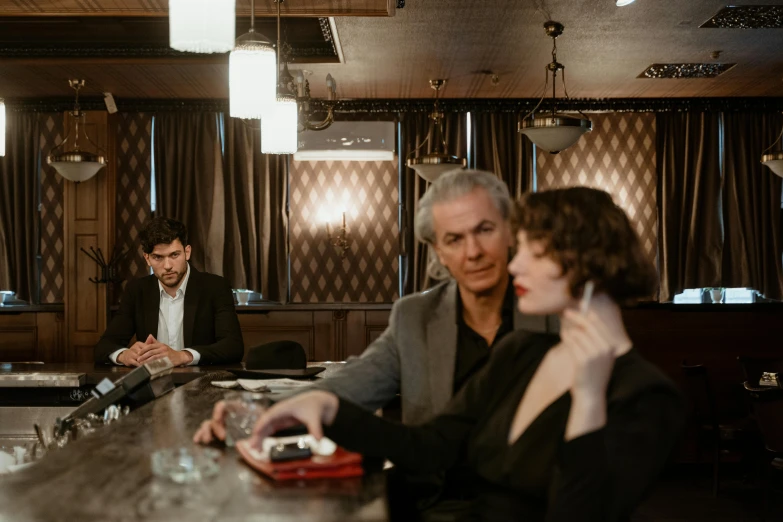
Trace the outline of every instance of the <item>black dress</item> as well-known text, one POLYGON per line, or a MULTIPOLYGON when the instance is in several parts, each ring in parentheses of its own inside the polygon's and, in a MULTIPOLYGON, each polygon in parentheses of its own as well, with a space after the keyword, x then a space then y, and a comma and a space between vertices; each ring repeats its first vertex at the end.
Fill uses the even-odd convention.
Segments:
POLYGON ((373 457, 387 458, 401 468, 423 473, 448 469, 458 464, 466 464, 471 471, 472 500, 461 515, 460 520, 583 521, 607 522, 626 519, 639 503, 663 467, 684 423, 685 411, 681 396, 672 383, 633 349, 616 359, 607 392, 607 424, 602 428, 564 443, 564 435, 571 402, 570 391, 559 397, 537 417, 512 445, 508 445, 508 434, 519 403, 529 383, 547 351, 560 341, 557 335, 516 332, 509 335, 498 345, 486 366, 470 379, 441 415, 421 426, 407 426, 386 421, 347 401, 340 400, 339 409, 332 425, 326 428, 325 435, 346 448, 373 457))

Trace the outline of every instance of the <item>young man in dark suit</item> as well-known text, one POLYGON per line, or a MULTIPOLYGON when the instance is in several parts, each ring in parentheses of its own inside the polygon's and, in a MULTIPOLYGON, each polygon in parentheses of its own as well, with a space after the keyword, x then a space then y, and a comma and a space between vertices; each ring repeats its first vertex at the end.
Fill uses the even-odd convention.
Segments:
POLYGON ((231 288, 227 280, 219 276, 198 271, 189 265, 191 250, 185 225, 172 219, 155 218, 139 233, 144 257, 154 274, 128 282, 118 311, 94 349, 95 362, 132 366, 136 366, 167 356, 175 366, 239 363, 244 355, 244 346, 231 288), (137 342, 127 347, 134 334, 137 342))

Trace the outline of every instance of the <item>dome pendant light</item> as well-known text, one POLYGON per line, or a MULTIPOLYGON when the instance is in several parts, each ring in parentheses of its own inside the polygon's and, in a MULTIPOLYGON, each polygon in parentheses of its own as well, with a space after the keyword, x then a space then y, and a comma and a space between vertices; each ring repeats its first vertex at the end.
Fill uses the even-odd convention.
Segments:
POLYGON ((76 92, 74 109, 70 114, 74 127, 72 149, 65 151, 64 147, 72 138, 70 131, 63 140, 61 144, 51 150, 46 162, 53 167, 63 178, 77 183, 88 180, 97 174, 106 164, 105 152, 93 142, 83 130, 85 140, 98 150, 97 154, 81 150, 80 145, 80 123, 83 128, 84 112, 80 111, 79 99, 79 90, 85 86, 85 80, 69 80, 69 84, 76 92))
MULTIPOLYGON (((433 112, 428 116, 432 121, 432 127, 429 134, 434 135, 434 152, 407 159, 407 166, 413 169, 420 176, 428 182, 433 182, 444 173, 452 170, 463 169, 468 165, 466 159, 447 154, 445 136, 443 129, 444 114, 439 109, 439 93, 446 81, 442 79, 430 80, 430 87, 436 91, 436 97, 433 112)), ((429 135, 427 139, 412 152, 412 154, 422 147, 429 139, 429 135)))
POLYGON ((778 176, 783 177, 783 150, 779 150, 768 153, 766 152, 777 144, 780 144, 780 141, 783 136, 783 129, 780 134, 773 144, 762 152, 761 163, 770 168, 771 171, 778 176))
POLYGON ((591 121, 585 117, 578 117, 561 114, 556 112, 556 80, 558 71, 562 71, 564 92, 568 100, 568 96, 565 81, 565 66, 557 61, 556 38, 562 34, 564 26, 558 22, 547 21, 544 25, 547 35, 553 39, 552 62, 546 66, 546 80, 544 90, 544 94, 533 111, 523 118, 518 127, 519 132, 525 135, 538 147, 555 154, 566 149, 576 143, 582 135, 592 129, 591 121), (551 113, 540 116, 533 115, 544 99, 550 71, 552 75, 552 108, 551 113))

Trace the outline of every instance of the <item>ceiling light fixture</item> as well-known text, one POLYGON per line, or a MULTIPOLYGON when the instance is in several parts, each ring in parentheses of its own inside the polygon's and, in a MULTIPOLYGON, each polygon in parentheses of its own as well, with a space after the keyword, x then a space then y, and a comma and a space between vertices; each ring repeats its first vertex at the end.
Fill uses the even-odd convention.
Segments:
POLYGON ((444 173, 453 170, 466 168, 467 163, 466 159, 450 155, 446 153, 447 146, 443 129, 444 115, 439 106, 439 91, 445 84, 446 80, 440 79, 430 80, 430 87, 436 91, 436 96, 433 110, 429 117, 432 121, 427 138, 410 154, 414 154, 420 149, 433 137, 434 151, 428 154, 407 159, 407 166, 413 169, 420 176, 428 182, 433 182, 444 173))
POLYGON ((303 70, 297 70, 294 77, 296 90, 296 97, 299 108, 299 120, 298 127, 299 131, 311 130, 318 131, 326 129, 334 122, 334 107, 337 101, 336 88, 336 83, 331 74, 327 74, 326 79, 327 96, 325 100, 319 100, 320 104, 326 108, 326 115, 323 120, 315 122, 311 121, 311 116, 317 112, 311 105, 311 101, 309 81, 305 79, 303 70))
POLYGON ((783 138, 783 129, 781 133, 772 145, 763 151, 762 150, 761 163, 769 168, 775 174, 783 178, 783 150, 773 151, 775 152, 765 153, 777 144, 780 144, 781 138, 783 138))
POLYGON ((80 124, 84 128, 84 112, 80 111, 79 98, 79 90, 85 86, 85 80, 69 80, 69 84, 76 92, 74 110, 69 113, 74 127, 73 138, 73 148, 66 151, 64 147, 72 137, 70 130, 59 146, 52 149, 47 158, 47 163, 53 167, 63 178, 77 183, 88 180, 97 174, 106 164, 105 152, 89 138, 86 131, 82 131, 87 142, 97 149, 97 154, 81 150, 80 145, 80 124), (63 151, 58 152, 58 148, 63 151))
POLYGON ((616 0, 616 6, 620 7, 629 5, 635 1, 636 0, 616 0))
POLYGON ((556 39, 563 33, 564 27, 561 23, 550 21, 545 22, 544 27, 547 35, 553 39, 552 62, 546 66, 544 93, 535 108, 519 122, 518 131, 525 135, 537 146, 554 154, 566 149, 576 143, 582 135, 592 129, 591 121, 580 112, 582 118, 556 113, 556 79, 558 70, 563 72, 563 87, 566 99, 569 99, 566 86, 564 65, 557 61, 556 39), (550 72, 552 73, 552 109, 550 114, 536 117, 535 112, 540 106, 545 96, 550 72))
POLYGON ((235 42, 236 8, 236 0, 169 0, 170 47, 178 51, 198 53, 224 53, 232 50, 235 42))
POLYGON ((236 41, 236 45, 229 55, 229 100, 231 117, 249 119, 260 119, 266 107, 274 102, 276 98, 276 54, 273 42, 256 32, 254 27, 255 15, 255 0, 250 0, 251 15, 249 31, 241 36, 236 41))
POLYGON ((269 154, 292 154, 296 152, 298 147, 297 130, 298 119, 296 98, 291 91, 293 80, 286 66, 284 74, 280 74, 281 42, 281 5, 284 0, 276 0, 277 6, 277 56, 276 75, 277 93, 276 100, 268 105, 261 119, 261 145, 262 153, 269 154))

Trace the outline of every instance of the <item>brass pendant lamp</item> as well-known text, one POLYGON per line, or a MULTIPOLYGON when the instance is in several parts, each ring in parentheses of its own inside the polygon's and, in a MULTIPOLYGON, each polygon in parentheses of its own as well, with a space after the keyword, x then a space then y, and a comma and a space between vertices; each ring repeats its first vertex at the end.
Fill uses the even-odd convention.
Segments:
POLYGON ((51 150, 47 157, 47 163, 53 167, 63 178, 77 183, 88 180, 97 174, 106 164, 106 156, 104 151, 91 140, 84 129, 84 112, 80 110, 79 99, 79 90, 85 86, 85 80, 69 80, 69 84, 76 92, 74 110, 70 112, 72 123, 74 127, 73 134, 69 131, 61 144, 51 150), (85 140, 93 146, 99 153, 93 153, 80 149, 80 135, 83 131, 85 140), (64 149, 66 145, 72 143, 72 148, 68 150, 64 149))
POLYGON ((430 80, 430 87, 436 91, 435 104, 429 118, 432 122, 432 127, 427 139, 412 152, 412 154, 425 145, 432 135, 434 137, 434 152, 407 159, 407 166, 413 169, 420 176, 428 182, 433 182, 444 173, 458 169, 464 169, 467 165, 467 159, 449 155, 446 151, 447 147, 443 127, 444 115, 439 106, 439 93, 446 81, 442 79, 430 80))
POLYGON ((567 99, 568 95, 565 80, 565 66, 557 61, 557 53, 556 40, 563 32, 564 26, 557 22, 549 20, 544 25, 546 34, 553 39, 552 62, 546 66, 544 93, 535 108, 519 122, 518 128, 519 132, 527 136, 536 146, 554 154, 566 149, 576 143, 584 133, 589 132, 592 128, 592 122, 581 114, 581 118, 556 112, 556 83, 558 71, 562 71, 564 92, 567 99), (550 72, 552 76, 552 109, 550 113, 539 116, 533 115, 544 99, 550 72))

